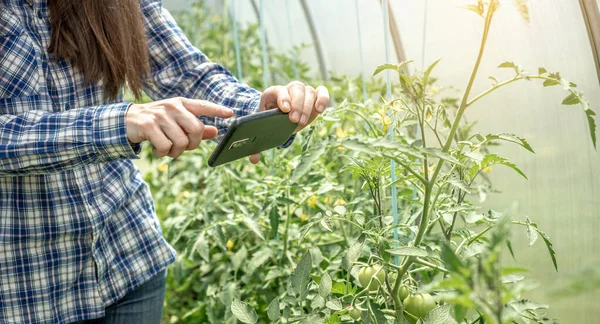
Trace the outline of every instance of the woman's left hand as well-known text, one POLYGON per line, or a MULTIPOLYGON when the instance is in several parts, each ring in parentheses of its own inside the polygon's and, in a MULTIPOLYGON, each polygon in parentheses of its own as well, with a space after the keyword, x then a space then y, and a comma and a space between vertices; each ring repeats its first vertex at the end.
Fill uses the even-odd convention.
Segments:
MULTIPOLYGON (((316 88, 306 85, 299 81, 294 81, 285 86, 274 86, 266 89, 261 96, 259 111, 279 108, 284 112, 289 113, 289 120, 298 124, 297 132, 301 130, 314 121, 326 108, 330 101, 328 90, 323 85, 316 88)), ((254 164, 259 163, 261 153, 250 155, 250 161, 254 164)))

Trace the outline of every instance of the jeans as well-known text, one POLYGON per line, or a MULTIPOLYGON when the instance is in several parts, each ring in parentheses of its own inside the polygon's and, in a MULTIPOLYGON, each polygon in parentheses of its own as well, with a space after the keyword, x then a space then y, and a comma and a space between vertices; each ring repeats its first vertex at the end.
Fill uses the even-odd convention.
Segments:
POLYGON ((74 324, 160 324, 162 312, 164 304, 166 277, 166 269, 156 275, 151 279, 136 289, 127 293, 124 297, 105 309, 105 316, 101 318, 77 322, 74 324))

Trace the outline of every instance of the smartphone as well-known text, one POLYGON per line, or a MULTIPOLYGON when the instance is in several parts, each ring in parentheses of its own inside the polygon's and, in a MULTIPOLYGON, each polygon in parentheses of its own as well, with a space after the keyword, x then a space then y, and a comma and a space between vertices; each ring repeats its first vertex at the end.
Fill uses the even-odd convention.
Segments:
POLYGON ((214 167, 228 163, 238 159, 243 158, 255 153, 259 153, 282 145, 292 136, 298 125, 290 121, 288 114, 283 112, 279 109, 273 109, 237 118, 233 121, 224 137, 213 152, 208 161, 209 166, 214 167))

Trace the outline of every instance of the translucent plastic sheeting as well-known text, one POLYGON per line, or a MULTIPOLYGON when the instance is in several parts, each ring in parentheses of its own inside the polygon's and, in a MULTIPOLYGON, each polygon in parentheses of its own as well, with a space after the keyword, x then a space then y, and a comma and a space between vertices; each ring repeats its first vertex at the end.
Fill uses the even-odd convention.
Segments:
MULTIPOLYGON (((530 297, 536 301, 551 304, 550 315, 562 317, 564 323, 595 323, 600 313, 597 302, 600 298, 600 288, 571 297, 556 297, 551 292, 587 269, 600 268, 600 168, 600 154, 593 149, 583 113, 579 106, 561 106, 565 94, 559 87, 543 88, 540 83, 523 81, 504 88, 477 103, 467 113, 467 119, 480 121, 476 130, 485 133, 510 132, 527 138, 538 154, 532 154, 516 146, 504 145, 498 152, 520 166, 529 177, 528 181, 501 166, 493 169, 490 175, 495 187, 503 193, 490 196, 484 207, 503 210, 516 202, 519 207, 517 217, 523 218, 527 215, 548 233, 554 244, 559 264, 559 274, 554 271, 546 250, 541 242, 528 248, 525 231, 518 227, 514 233, 513 245, 518 262, 533 269, 530 276, 538 279, 541 285, 530 297)), ((493 75, 501 80, 512 76, 512 71, 495 68, 503 61, 513 61, 534 74, 541 65, 552 72, 560 71, 562 76, 578 84, 591 102, 596 111, 600 114, 600 89, 588 37, 578 0, 529 0, 531 24, 526 24, 512 5, 513 1, 501 0, 502 7, 494 18, 486 52, 473 93, 477 94, 490 86, 487 76, 493 75)), ((415 61, 413 68, 421 68, 442 57, 434 73, 439 79, 439 84, 449 88, 464 89, 478 51, 483 22, 482 17, 458 7, 476 1, 442 0, 417 1, 411 0, 391 0, 390 4, 396 17, 407 58, 415 61), (427 9, 427 22, 422 20, 427 9)), ((328 69, 339 74, 360 75, 354 0, 308 0, 321 39, 328 69)), ((377 0, 360 0, 359 5, 365 60, 365 70, 368 74, 385 61, 381 9, 377 0)), ((284 0, 264 0, 267 31, 270 45, 284 50, 290 47, 284 0)), ((290 6, 296 44, 313 43, 299 1, 291 1, 290 6)), ((239 0, 238 12, 242 23, 257 23, 250 1, 239 0)), ((313 47, 305 51, 302 59, 317 65, 313 47)), ((455 89, 457 97, 462 92, 455 89)))

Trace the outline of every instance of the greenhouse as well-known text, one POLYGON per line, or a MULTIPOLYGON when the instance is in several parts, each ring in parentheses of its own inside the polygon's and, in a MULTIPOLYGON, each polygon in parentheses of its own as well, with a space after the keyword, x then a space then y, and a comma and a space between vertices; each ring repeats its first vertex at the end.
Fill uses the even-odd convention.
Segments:
POLYGON ((0 8, 0 323, 372 323, 407 324, 599 323, 600 286, 600 154, 597 147, 600 94, 600 0, 103 0, 24 1, 4 0, 0 8))

